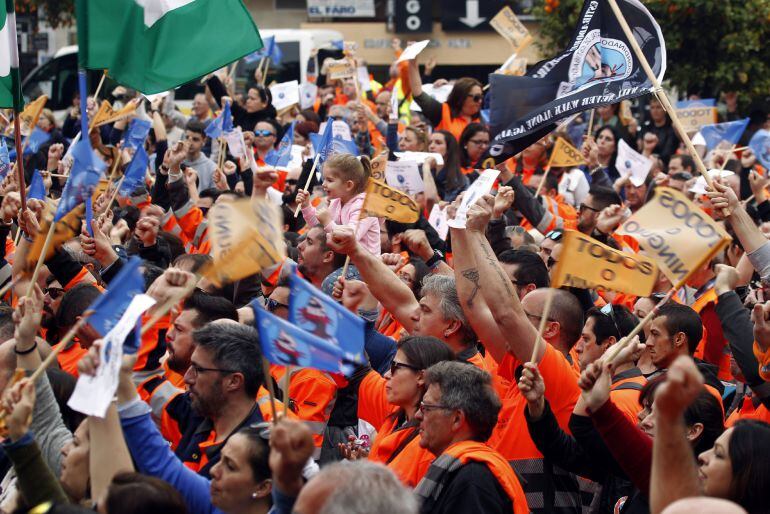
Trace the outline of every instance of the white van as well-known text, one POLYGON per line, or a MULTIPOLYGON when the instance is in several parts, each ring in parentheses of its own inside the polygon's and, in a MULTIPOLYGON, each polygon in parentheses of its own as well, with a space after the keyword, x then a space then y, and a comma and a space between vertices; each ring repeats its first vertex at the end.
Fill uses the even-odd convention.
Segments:
MULTIPOLYGON (((306 81, 306 65, 314 48, 321 49, 318 56, 321 61, 328 56, 338 58, 341 52, 333 47, 332 42, 344 39, 340 32, 331 30, 305 29, 268 29, 259 31, 262 37, 275 36, 282 53, 281 65, 270 64, 266 83, 287 81, 296 79, 306 81)), ((22 82, 22 93, 28 101, 46 93, 49 99, 47 106, 55 112, 57 119, 62 120, 66 115, 66 110, 73 105, 72 100, 78 88, 77 71, 77 46, 67 46, 58 50, 52 59, 34 69, 22 82)), ((195 80, 181 86, 175 92, 176 99, 181 108, 188 109, 195 94, 204 90, 199 80, 195 80)), ((259 61, 249 64, 241 60, 236 69, 236 87, 240 90, 253 81, 253 73, 259 61)), ((88 90, 94 91, 101 77, 101 72, 97 70, 88 70, 88 90)), ((102 90, 106 93, 112 91, 118 84, 108 77, 102 90)))

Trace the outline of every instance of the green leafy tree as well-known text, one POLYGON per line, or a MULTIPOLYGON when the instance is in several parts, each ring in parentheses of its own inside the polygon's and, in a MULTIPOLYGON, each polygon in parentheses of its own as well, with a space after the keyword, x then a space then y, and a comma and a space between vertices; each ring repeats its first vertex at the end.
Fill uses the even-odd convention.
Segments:
MULTIPOLYGON (((668 64, 665 79, 684 93, 690 91, 713 97, 721 92, 735 91, 744 104, 770 91, 770 21, 770 0, 642 0, 660 25, 666 42, 668 64)), ((552 55, 566 47, 577 24, 583 0, 546 0, 533 9, 533 14, 542 22, 539 28, 543 38, 540 45, 546 55, 552 55)))

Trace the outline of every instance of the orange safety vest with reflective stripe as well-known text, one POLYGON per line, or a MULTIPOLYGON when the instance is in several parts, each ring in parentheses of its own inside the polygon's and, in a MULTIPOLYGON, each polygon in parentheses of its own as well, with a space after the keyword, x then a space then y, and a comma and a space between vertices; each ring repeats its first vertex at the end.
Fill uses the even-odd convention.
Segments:
MULTIPOLYGON (((704 334, 695 351, 694 357, 707 361, 718 366, 718 378, 721 380, 732 380, 733 378, 730 369, 730 354, 729 346, 724 338, 722 338, 722 349, 715 363, 712 359, 705 359, 709 342, 709 339, 704 322, 704 334)), ((711 305, 717 305, 718 297, 713 287, 707 290, 699 297, 697 298, 692 307, 699 315, 703 316, 702 311, 711 305)), ((712 309, 710 314, 716 316, 712 309)))
POLYGON ((619 373, 612 378, 612 383, 610 391, 610 398, 613 402, 624 414, 627 418, 635 424, 638 422, 637 416, 641 409, 641 405, 639 401, 641 389, 646 384, 647 380, 638 368, 632 368, 632 369, 619 373))
POLYGON ((210 249, 210 244, 208 241, 208 223, 201 209, 194 204, 191 199, 180 208, 172 211, 182 232, 185 236, 186 240, 190 242, 192 246, 192 253, 209 253, 210 249))
MULTIPOLYGON (((556 218, 561 218, 565 224, 572 223, 577 224, 577 213, 574 207, 565 202, 561 195, 557 195, 554 197, 548 196, 544 196, 546 209, 556 218)), ((526 219, 522 219, 520 224, 524 229, 528 231, 535 227, 526 219)), ((547 233, 550 229, 549 229, 542 233, 547 233)))
POLYGON ((439 458, 447 455, 456 459, 463 465, 473 462, 478 462, 486 465, 510 499, 513 505, 513 513, 518 514, 524 514, 530 512, 523 489, 512 467, 502 455, 484 443, 473 441, 462 441, 449 446, 439 458))
MULTIPOLYGON (((319 457, 326 427, 332 410, 335 404, 338 384, 330 374, 311 368, 298 368, 292 368, 288 390, 288 394, 284 394, 284 400, 289 399, 289 405, 295 413, 299 419, 303 420, 311 430, 315 447, 315 458, 319 457)), ((287 367, 271 364, 270 369, 271 375, 280 388, 284 388, 283 379, 287 367)))

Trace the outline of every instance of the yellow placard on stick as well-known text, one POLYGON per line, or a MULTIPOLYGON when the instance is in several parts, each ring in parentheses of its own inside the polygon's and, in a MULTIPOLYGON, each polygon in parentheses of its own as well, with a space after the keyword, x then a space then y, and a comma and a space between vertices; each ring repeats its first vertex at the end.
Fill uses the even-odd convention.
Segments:
POLYGON ((100 106, 91 123, 91 127, 93 128, 114 122, 129 116, 135 112, 137 107, 137 103, 133 101, 129 102, 121 110, 115 111, 108 100, 104 100, 100 106))
POLYGON ((640 296, 650 296, 659 273, 654 260, 642 255, 626 253, 612 248, 586 235, 574 230, 567 230, 564 235, 561 257, 554 270, 552 281, 552 287, 576 287, 584 289, 598 289, 615 291, 640 296))
MULTIPOLYGON (((25 136, 29 135, 35 127, 39 119, 40 115, 46 104, 48 99, 47 95, 42 95, 33 101, 27 104, 23 110, 19 115, 19 119, 21 126, 21 134, 25 136)), ((13 124, 10 124, 8 130, 9 135, 12 132, 13 124)))
POLYGON ((208 233, 212 243, 212 255, 214 263, 205 276, 216 285, 220 286, 259 272, 264 268, 282 261, 287 254, 283 241, 281 213, 277 208, 267 200, 254 200, 246 198, 230 202, 221 202, 214 205, 209 211, 209 220, 208 233))
POLYGON ((705 125, 713 124, 717 122, 717 111, 716 107, 699 106, 691 107, 676 109, 676 113, 681 123, 688 134, 697 132, 705 125))
POLYGON ((533 38, 528 30, 524 25, 517 17, 510 6, 506 6, 493 17, 490 21, 490 25, 502 36, 512 44, 514 51, 518 53, 532 42, 533 38))
POLYGON ((328 67, 327 75, 329 80, 335 80, 356 77, 357 71, 355 64, 350 60, 333 61, 328 67))
POLYGON ((390 187, 381 181, 370 179, 367 186, 364 204, 362 209, 374 216, 381 217, 404 223, 411 223, 416 222, 419 218, 419 208, 415 200, 398 190, 390 187))
POLYGON ((647 255, 655 259, 661 270, 675 285, 707 262, 731 240, 723 227, 678 191, 668 187, 657 187, 653 198, 632 216, 617 230, 617 234, 624 234, 635 238, 647 255))
POLYGON ((551 167, 562 167, 579 166, 587 163, 580 151, 568 142, 562 138, 558 137, 554 146, 551 157, 549 162, 551 167))
POLYGON ((371 178, 375 180, 381 181, 385 181, 385 170, 387 165, 388 155, 388 150, 385 150, 371 160, 371 178))

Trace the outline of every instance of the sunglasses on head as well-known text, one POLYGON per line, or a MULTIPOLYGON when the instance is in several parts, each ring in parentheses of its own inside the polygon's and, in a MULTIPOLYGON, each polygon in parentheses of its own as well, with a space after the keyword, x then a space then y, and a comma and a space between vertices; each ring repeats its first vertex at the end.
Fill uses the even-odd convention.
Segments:
POLYGON ((562 238, 563 234, 563 232, 559 230, 553 230, 548 232, 544 237, 553 241, 558 241, 562 238))
POLYGON ((267 137, 276 135, 271 131, 269 130, 255 130, 255 132, 254 130, 255 136, 267 137))
POLYGON ((265 307, 267 311, 272 313, 276 311, 277 309, 282 307, 288 309, 288 305, 279 302, 271 298, 268 298, 265 303, 265 307))
POLYGON ((467 96, 473 100, 475 102, 481 102, 483 99, 483 95, 481 94, 477 94, 473 95, 469 94, 467 96))
POLYGON ((612 304, 607 304, 601 308, 600 312, 606 316, 609 316, 616 330, 618 337, 622 337, 622 335, 616 320, 614 309, 612 304))

